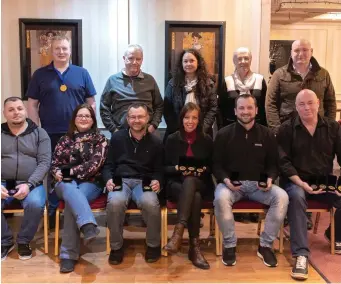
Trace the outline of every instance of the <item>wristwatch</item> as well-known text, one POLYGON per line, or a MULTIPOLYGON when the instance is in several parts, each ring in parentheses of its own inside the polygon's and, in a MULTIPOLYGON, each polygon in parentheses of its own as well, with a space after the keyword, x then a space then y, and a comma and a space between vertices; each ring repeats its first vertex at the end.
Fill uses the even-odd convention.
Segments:
POLYGON ((26 182, 26 183, 29 188, 29 190, 31 190, 35 187, 34 186, 32 183, 28 182, 26 182))

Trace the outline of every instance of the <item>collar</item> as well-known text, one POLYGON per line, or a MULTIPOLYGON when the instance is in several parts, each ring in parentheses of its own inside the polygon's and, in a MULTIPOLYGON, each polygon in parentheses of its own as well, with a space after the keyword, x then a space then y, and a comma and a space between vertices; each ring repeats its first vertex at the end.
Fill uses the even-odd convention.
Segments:
MULTIPOLYGON (((48 68, 46 69, 53 70, 57 70, 54 66, 53 61, 51 61, 51 63, 46 66, 48 68)), ((65 71, 72 68, 74 66, 70 63, 68 67, 65 71)))
POLYGON ((136 76, 130 76, 126 74, 125 68, 123 68, 122 71, 123 76, 125 76, 131 78, 138 78, 143 79, 144 77, 143 73, 140 69, 140 73, 136 76))
MULTIPOLYGON (((302 122, 298 114, 295 118, 294 123, 294 127, 296 128, 298 127, 305 128, 305 127, 302 122)), ((325 126, 326 124, 326 123, 320 115, 318 115, 318 118, 317 127, 325 126)))
POLYGON ((237 126, 237 130, 241 130, 245 132, 249 132, 253 131, 256 127, 257 124, 255 120, 255 122, 253 126, 248 130, 245 128, 244 128, 242 124, 237 120, 236 122, 235 122, 237 126))
POLYGON ((312 65, 310 61, 308 68, 308 69, 307 71, 303 73, 299 73, 294 64, 292 64, 293 70, 304 78, 305 76, 306 78, 306 76, 312 68, 312 65))
MULTIPOLYGON (((316 59, 312 56, 310 60, 311 67, 310 72, 311 70, 314 74, 315 73, 321 70, 321 68, 319 64, 316 59)), ((286 67, 288 72, 296 72, 293 67, 293 61, 291 57, 289 57, 289 61, 287 65, 287 67, 286 67)))
POLYGON ((128 130, 129 138, 134 141, 138 143, 142 141, 146 136, 147 134, 147 130, 145 133, 142 137, 141 140, 136 139, 131 133, 130 127, 128 130))

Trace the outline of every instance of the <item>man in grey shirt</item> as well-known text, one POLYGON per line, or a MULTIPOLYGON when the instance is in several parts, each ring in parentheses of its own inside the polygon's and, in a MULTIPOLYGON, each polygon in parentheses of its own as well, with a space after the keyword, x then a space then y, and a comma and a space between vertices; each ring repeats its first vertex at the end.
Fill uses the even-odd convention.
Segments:
POLYGON ((157 84, 154 78, 150 75, 141 71, 141 67, 143 60, 143 51, 141 45, 133 44, 128 46, 128 47, 124 54, 123 59, 126 67, 120 72, 109 77, 101 97, 100 108, 100 114, 105 127, 112 133, 120 129, 127 128, 126 117, 128 108, 132 103, 139 102, 146 104, 150 114, 150 118, 148 128, 148 132, 153 133, 157 128, 161 120, 163 109, 163 101, 157 84))
MULTIPOLYGON (((50 139, 45 130, 37 126, 34 122, 27 118, 27 113, 22 100, 17 97, 10 97, 5 100, 4 105, 4 116, 8 122, 1 124, 1 206, 2 210, 8 205, 13 202, 20 202, 24 210, 24 214, 20 230, 16 239, 18 250, 19 259, 24 260, 32 258, 32 251, 29 245, 33 238, 36 232, 43 213, 46 200, 46 193, 42 184, 43 179, 50 167, 51 159, 51 150, 50 139)), ((1 260, 3 261, 14 248, 14 244, 13 235, 8 225, 3 213, 1 215, 1 260)))

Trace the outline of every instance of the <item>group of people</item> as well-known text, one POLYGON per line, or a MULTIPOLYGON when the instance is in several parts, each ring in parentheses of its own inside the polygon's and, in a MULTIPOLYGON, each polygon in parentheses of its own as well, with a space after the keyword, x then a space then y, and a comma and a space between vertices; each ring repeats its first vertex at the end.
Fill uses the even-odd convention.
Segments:
MULTIPOLYGON (((156 262, 160 257, 162 249, 174 254, 180 250, 185 227, 189 233, 188 259, 198 268, 209 269, 209 264, 200 250, 200 218, 202 199, 214 200, 215 215, 223 237, 223 263, 228 266, 236 265, 236 239, 232 209, 234 203, 244 198, 257 201, 269 206, 257 254, 268 267, 277 267, 277 260, 271 246, 287 213, 291 232, 291 249, 295 262, 291 274, 294 279, 306 279, 308 275, 308 249, 306 215, 307 199, 312 198, 322 200, 337 208, 335 216, 335 252, 341 254, 341 194, 313 190, 309 181, 312 177, 332 173, 334 156, 341 162, 341 128, 335 120, 336 110, 335 92, 328 72, 320 66, 312 55, 312 47, 306 39, 293 42, 289 64, 275 71, 268 88, 262 75, 251 72, 252 55, 248 48, 238 48, 233 55, 235 72, 224 79, 224 84, 217 89, 213 78, 207 71, 204 59, 196 48, 185 50, 180 54, 172 78, 168 83, 163 101, 155 79, 141 70, 143 51, 140 45, 129 45, 123 56, 125 68, 108 79, 101 97, 100 115, 105 126, 111 133, 110 143, 98 129, 95 111, 95 90, 89 73, 83 68, 70 64, 70 43, 67 37, 56 36, 51 43, 53 60, 50 65, 38 69, 34 74, 28 88, 28 111, 19 97, 8 97, 4 103, 4 116, 8 122, 2 124, 2 192, 2 209, 12 202, 20 202, 24 209, 24 219, 16 240, 20 259, 32 258, 31 242, 36 232, 44 209, 46 197, 42 184, 44 177, 48 175, 49 209, 51 225, 59 200, 65 201, 64 228, 60 253, 60 272, 65 273, 73 271, 80 254, 80 232, 87 246, 100 232, 89 204, 105 191, 107 195, 107 225, 110 231, 110 247, 109 264, 119 265, 124 259, 123 228, 126 210, 132 199, 140 209, 147 227, 145 261, 156 262), (176 202, 178 211, 174 232, 165 247, 161 248, 161 207, 165 199, 176 202), (163 142, 155 132, 163 115, 168 125, 163 142), (216 120, 220 129, 214 138, 212 127, 216 120), (280 186, 273 184, 280 175, 280 186), (217 180, 216 189, 213 183, 212 176, 217 180)), ((1 247, 2 261, 14 248, 13 235, 2 213, 1 247)), ((324 234, 330 240, 330 227, 324 234)))

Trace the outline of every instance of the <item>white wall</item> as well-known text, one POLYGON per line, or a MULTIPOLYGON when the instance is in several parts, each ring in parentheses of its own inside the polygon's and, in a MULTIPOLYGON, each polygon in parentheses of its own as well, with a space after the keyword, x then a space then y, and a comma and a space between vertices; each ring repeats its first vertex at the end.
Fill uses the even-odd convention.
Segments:
POLYGON ((83 65, 90 73, 95 85, 98 94, 96 100, 99 106, 99 99, 107 79, 110 75, 120 70, 123 66, 122 56, 128 43, 141 43, 145 50, 143 70, 154 76, 163 95, 164 90, 165 42, 165 20, 196 21, 226 21, 225 64, 225 75, 233 73, 232 54, 237 47, 246 46, 253 51, 252 69, 265 75, 268 73, 268 62, 270 27, 270 0, 57 0, 2 0, 2 48, 1 57, 2 101, 7 97, 14 95, 20 95, 21 90, 20 79, 19 36, 18 18, 39 18, 82 19, 83 27, 83 65))

